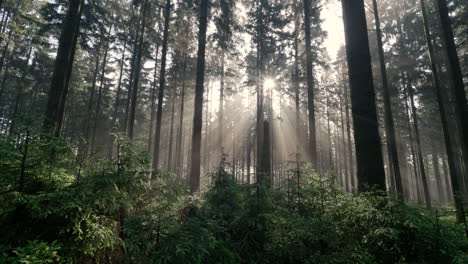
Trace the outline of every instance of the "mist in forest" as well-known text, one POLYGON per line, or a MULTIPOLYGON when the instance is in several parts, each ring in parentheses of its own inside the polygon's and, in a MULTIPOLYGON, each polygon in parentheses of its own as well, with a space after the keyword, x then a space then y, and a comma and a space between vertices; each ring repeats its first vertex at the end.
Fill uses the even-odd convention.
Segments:
POLYGON ((468 202, 468 41, 468 2, 458 0, 69 0, 0 0, 0 205, 0 224, 6 231, 0 238, 0 263, 465 263, 468 259, 468 228, 466 219, 468 202))

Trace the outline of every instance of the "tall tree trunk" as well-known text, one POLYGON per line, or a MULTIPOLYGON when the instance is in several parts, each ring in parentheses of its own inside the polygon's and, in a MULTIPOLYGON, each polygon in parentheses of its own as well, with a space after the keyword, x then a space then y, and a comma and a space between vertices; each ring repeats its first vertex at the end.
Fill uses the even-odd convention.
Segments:
POLYGON ((416 199, 419 201, 421 200, 419 194, 418 172, 418 167, 417 165, 418 163, 415 150, 414 143, 413 131, 410 120, 411 120, 409 106, 408 102, 409 98, 408 93, 406 87, 405 79, 404 82, 403 80, 404 84, 405 87, 403 88, 405 107, 405 118, 407 122, 407 126, 409 138, 410 151, 413 165, 414 175, 414 185, 411 187, 414 187, 416 191, 412 192, 416 195, 416 199))
POLYGON ((203 97, 204 89, 205 67, 206 39, 209 0, 202 0, 200 6, 199 34, 198 35, 198 49, 197 68, 195 94, 195 102, 193 127, 192 144, 191 162, 190 185, 190 189, 191 193, 198 192, 200 185, 201 145, 203 109, 203 97))
POLYGON ((379 12, 377 4, 377 0, 373 0, 373 7, 375 20, 379 58, 382 82, 383 90, 384 112, 385 131, 387 142, 388 149, 387 150, 388 158, 390 166, 392 166, 396 189, 397 197, 400 201, 404 201, 403 191, 403 187, 399 163, 399 159, 397 149, 393 116, 391 105, 389 81, 388 82, 387 72, 383 47, 382 33, 380 25, 380 21, 379 12))
MULTIPOLYGON (((343 85, 345 101, 344 104, 345 104, 346 126, 347 141, 347 145, 349 169, 349 173, 348 177, 349 181, 349 191, 353 191, 351 190, 356 186, 355 181, 354 167, 353 150, 352 146, 351 125, 351 117, 349 100, 350 98, 348 89, 345 82, 346 78, 343 78, 343 85)), ((344 68, 343 66, 343 70, 344 72, 344 68)))
POLYGON ((260 157, 261 157, 259 172, 257 176, 258 177, 257 182, 260 185, 270 188, 272 184, 271 175, 272 175, 271 166, 271 152, 270 127, 269 122, 265 120, 262 127, 264 128, 263 135, 263 144, 260 157))
POLYGON ((345 24, 345 32, 348 66, 349 76, 351 88, 351 94, 352 110, 354 125, 354 134, 356 151, 357 165, 358 187, 359 191, 364 191, 374 187, 382 191, 386 191, 385 182, 385 173, 381 149, 378 127, 375 93, 374 89, 370 54, 366 20, 363 0, 342 0, 343 9, 345 24))
POLYGON ((225 62, 224 53, 222 50, 221 59, 221 73, 220 84, 220 88, 219 117, 219 126, 218 130, 219 136, 218 140, 219 142, 220 154, 222 157, 223 147, 223 130, 224 122, 223 124, 224 118, 224 99, 225 71, 225 62))
POLYGON ((435 144, 431 144, 432 163, 434 172, 434 174, 437 184, 438 195, 439 201, 443 201, 444 200, 444 196, 442 182, 440 172, 439 158, 435 149, 435 144))
POLYGON ((309 132, 309 148, 311 160, 313 168, 317 169, 317 145, 315 121, 315 107, 314 88, 313 63, 311 41, 311 37, 310 4, 310 0, 303 0, 304 17, 305 37, 306 44, 305 48, 306 52, 306 66, 308 102, 308 110, 309 132))
POLYGON ((31 42, 29 51, 24 64, 23 66, 23 70, 22 75, 18 82, 17 87, 17 93, 14 106, 13 111, 11 118, 11 122, 9 134, 13 135, 15 128, 16 123, 17 121, 17 117, 22 97, 23 97, 24 87, 24 83, 27 76, 28 70, 28 65, 32 52, 32 44, 31 42))
POLYGON ((67 77, 69 69, 71 69, 74 59, 74 52, 79 32, 82 11, 84 3, 84 0, 70 0, 67 14, 64 20, 62 33, 60 39, 51 82, 51 86, 49 91, 43 128, 45 133, 58 137, 60 134, 63 120, 60 118, 63 114, 64 109, 61 109, 61 105, 65 105, 68 84, 69 80, 67 77))
POLYGON ((0 73, 2 72, 6 61, 7 61, 7 57, 9 48, 11 42, 13 31, 14 30, 10 30, 8 34, 7 40, 5 46, 3 47, 2 56, 0 60, 0 73))
POLYGON ((85 128, 85 132, 83 137, 82 148, 81 146, 82 152, 83 150, 82 154, 83 160, 91 152, 90 139, 90 132, 91 126, 90 124, 92 116, 92 112, 94 101, 95 92, 96 88, 97 78, 99 70, 100 62, 100 52, 98 49, 97 52, 95 66, 95 68, 93 74, 91 87, 89 89, 89 97, 86 112, 86 117, 84 121, 83 122, 83 127, 85 128))
POLYGON ((330 121, 331 123, 330 110, 330 96, 329 87, 327 87, 326 111, 327 125, 327 134, 328 140, 327 138, 328 148, 328 171, 333 171, 334 169, 334 167, 332 155, 333 154, 332 147, 331 130, 330 121))
POLYGON ((256 161, 257 175, 259 172, 261 167, 261 158, 263 143, 263 129, 264 113, 263 104, 264 100, 263 96, 264 92, 263 81, 264 68, 263 61, 263 37, 264 33, 263 16, 263 2, 260 0, 256 0, 257 6, 257 27, 256 31, 257 37, 257 63, 256 67, 257 81, 256 88, 257 95, 256 128, 256 161))
MULTIPOLYGON (((132 56, 130 62, 130 71, 127 93, 125 108, 124 119, 121 125, 121 132, 127 132, 129 120, 129 116, 130 108, 134 78, 136 70, 136 63, 138 52, 139 43, 138 38, 139 40, 139 34, 140 30, 134 30, 133 43, 132 52, 132 56)), ((136 16, 135 13, 135 8, 132 8, 132 18, 136 19, 135 28, 140 28, 142 18, 141 15, 142 13, 136 16)))
POLYGON ((101 74, 100 79, 100 83, 98 91, 96 107, 94 116, 93 127, 92 135, 90 143, 91 147, 91 152, 93 153, 94 151, 96 136, 97 127, 100 113, 101 112, 102 96, 104 85, 106 69, 107 65, 107 61, 109 49, 111 44, 109 40, 110 36, 110 33, 112 29, 112 24, 111 26, 107 37, 108 39, 107 44, 104 52, 104 56, 102 64, 101 74))
POLYGON ((464 118, 468 117, 468 105, 464 82, 460 64, 454 39, 454 36, 448 10, 446 0, 437 0, 438 10, 442 25, 443 38, 448 57, 450 73, 453 81, 453 86, 450 86, 453 90, 455 105, 454 103, 455 113, 455 117, 460 128, 461 132, 463 145, 462 149, 464 154, 464 159, 463 159, 465 168, 468 168, 468 122, 464 118))
POLYGON ((169 141, 168 161, 167 167, 169 172, 174 172, 173 165, 173 149, 174 129, 175 112, 176 98, 176 88, 178 84, 177 80, 176 83, 174 87, 172 97, 171 116, 170 126, 169 141))
POLYGON ((157 43, 156 47, 155 62, 153 77, 153 82, 151 94, 151 112, 149 128, 148 150, 148 152, 151 152, 152 148, 153 140, 153 131, 155 119, 156 111, 155 107, 156 105, 156 101, 157 83, 156 85, 157 77, 157 64, 159 52, 159 46, 157 43))
POLYGON ((343 108, 343 98, 344 94, 340 92, 340 102, 339 100, 340 108, 340 113, 342 141, 342 162, 344 166, 344 178, 343 185, 346 191, 349 189, 349 177, 347 176, 351 173, 349 173, 348 160, 346 148, 345 131, 345 124, 343 108))
POLYGON ((154 140, 153 162, 152 165, 153 169, 158 169, 159 163, 159 155, 161 136, 162 115, 164 99, 164 93, 166 78, 165 80, 166 70, 166 65, 168 46, 169 30, 170 22, 171 0, 167 0, 164 15, 165 19, 164 26, 163 38, 162 53, 161 62, 160 77, 160 81, 158 95, 158 102, 156 118, 156 126, 154 140))
POLYGON ((125 62, 126 56, 125 56, 127 45, 127 40, 124 41, 124 46, 121 59, 119 77, 117 86, 116 97, 114 105, 113 113, 112 118, 112 125, 116 128, 116 124, 118 115, 118 111, 121 95, 123 75, 124 70, 125 66, 125 62))
POLYGON ((182 146, 183 142, 184 122, 185 93, 186 77, 186 73, 187 55, 185 52, 183 55, 183 65, 182 84, 182 88, 180 100, 179 121, 177 140, 176 145, 177 145, 176 150, 176 172, 179 177, 182 178, 183 168, 183 159, 182 146))
POLYGON ((138 95, 138 91, 139 81, 141 73, 142 63, 142 57, 144 46, 144 37, 146 26, 146 19, 147 15, 146 12, 148 7, 147 4, 147 0, 143 3, 141 13, 142 18, 141 29, 138 42, 138 50, 136 59, 135 64, 135 69, 133 85, 132 90, 131 102, 129 112, 128 128, 127 131, 130 141, 134 139, 134 126, 135 122, 136 110, 138 95))
MULTIPOLYGON (((457 176, 456 156, 456 152, 453 148, 451 136, 448 125, 448 113, 444 102, 443 101, 442 89, 441 87, 434 55, 434 50, 431 37, 424 0, 420 0, 423 17, 425 35, 428 49, 432 72, 432 78, 433 84, 436 90, 436 95, 440 113, 444 136, 450 171, 451 181, 456 209, 457 221, 465 224, 466 229, 466 218, 465 214, 461 187, 459 184, 458 177, 462 177, 462 175, 457 176)), ((466 102, 466 95, 460 95, 465 97, 465 104, 466 102)))
MULTIPOLYGON (((298 28, 295 30, 297 31, 294 42, 294 59, 295 57, 294 66, 294 82, 295 104, 295 111, 296 133, 296 150, 297 154, 299 154, 301 149, 300 150, 301 137, 301 133, 300 106, 300 95, 299 72, 299 65, 298 36, 298 28)), ((298 25, 295 26, 298 27, 298 25)))
POLYGON ((416 144, 417 152, 416 150, 419 166, 419 170, 421 174, 421 178, 423 186, 424 196, 426 207, 427 209, 431 209, 431 201, 429 189, 426 172, 424 164, 423 152, 422 151, 421 142, 418 123, 417 110, 414 101, 414 94, 412 86, 410 81, 408 79, 408 83, 407 87, 411 106, 411 110, 414 127, 416 144))

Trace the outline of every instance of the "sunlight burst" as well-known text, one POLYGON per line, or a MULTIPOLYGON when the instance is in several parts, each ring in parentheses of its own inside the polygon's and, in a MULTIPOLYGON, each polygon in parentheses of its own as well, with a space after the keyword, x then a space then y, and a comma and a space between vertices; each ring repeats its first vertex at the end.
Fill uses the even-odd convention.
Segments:
POLYGON ((264 88, 269 90, 275 88, 276 84, 275 80, 271 78, 266 78, 264 81, 264 88))

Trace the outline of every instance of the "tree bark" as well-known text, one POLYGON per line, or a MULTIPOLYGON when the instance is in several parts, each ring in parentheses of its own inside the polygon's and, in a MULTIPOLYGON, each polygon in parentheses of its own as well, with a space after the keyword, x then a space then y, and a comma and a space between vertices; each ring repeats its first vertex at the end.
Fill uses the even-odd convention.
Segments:
POLYGON ((166 69, 166 65, 168 46, 169 30, 170 22, 171 0, 167 0, 164 15, 165 19, 164 26, 163 38, 162 53, 161 62, 160 77, 160 81, 158 95, 158 102, 156 118, 156 126, 154 140, 153 162, 152 165, 153 169, 158 169, 159 163, 159 153, 161 137, 162 114, 164 98, 165 81, 166 69))
POLYGON ((63 24, 63 29, 60 39, 51 82, 51 86, 49 91, 45 116, 43 127, 45 133, 51 135, 58 137, 60 134, 63 120, 62 119, 64 109, 61 109, 61 105, 65 105, 68 84, 69 80, 67 76, 68 71, 72 66, 74 59, 74 52, 79 32, 82 11, 84 3, 84 0, 70 0, 67 14, 63 24))
POLYGON ((200 176, 201 154, 201 140, 203 112, 203 97, 204 89, 205 67, 206 39, 208 16, 208 10, 209 0, 202 0, 200 6, 199 34, 198 35, 198 47, 197 70, 196 76, 195 99, 195 103, 193 125, 192 145, 191 162, 190 185, 190 192, 194 193, 198 191, 200 186, 200 176))
POLYGON ((377 0, 373 0, 373 7, 375 20, 379 57, 380 67, 383 89, 384 113, 385 130, 387 142, 388 149, 387 150, 388 158, 389 162, 392 167, 395 180, 395 185, 397 194, 397 198, 401 201, 404 201, 403 190, 403 186, 400 169, 396 142, 395 129, 392 110, 391 105, 389 81, 388 82, 387 72, 383 47, 382 33, 381 29, 380 22, 379 12, 377 4, 377 0))
POLYGON ((156 112, 155 105, 156 107, 156 99, 157 87, 156 83, 157 79, 157 64, 159 52, 159 45, 156 45, 155 63, 153 77, 153 82, 151 96, 151 112, 149 128, 148 150, 148 152, 151 152, 152 148, 153 140, 153 131, 156 112))
POLYGON ((146 26, 146 21, 147 13, 146 15, 147 7, 147 1, 145 1, 142 6, 141 14, 142 18, 141 31, 139 37, 138 50, 135 65, 134 81, 133 82, 131 101, 129 112, 128 128, 127 131, 130 140, 134 140, 134 126, 135 122, 136 110, 138 95, 138 88, 142 65, 142 57, 144 46, 144 37, 146 26))
POLYGON ((463 145, 462 149, 463 155, 464 167, 468 169, 468 121, 465 120, 468 116, 468 105, 464 82, 459 59, 457 52, 457 48, 455 44, 454 37, 446 0, 437 0, 438 10, 442 26, 443 38, 448 57, 449 65, 449 69, 453 82, 453 86, 449 86, 453 91, 455 104, 454 105, 456 122, 460 128, 462 137, 461 141, 463 145))
POLYGON ((93 127, 92 135, 90 143, 91 147, 91 152, 94 152, 95 142, 96 138, 96 134, 99 116, 101 111, 102 98, 103 88, 104 88, 105 74, 107 65, 107 61, 109 49, 111 44, 109 40, 110 36, 110 33, 112 29, 111 25, 107 38, 108 38, 106 47, 104 52, 104 56, 102 66, 100 79, 100 83, 99 87, 98 92, 96 107, 94 116, 93 127))
POLYGON ((183 65, 182 84, 182 88, 180 100, 179 121, 178 132, 176 146, 176 171, 177 175, 181 178, 182 177, 183 169, 183 160, 182 145, 183 141, 184 121, 185 95, 186 77, 186 73, 187 55, 185 52, 183 55, 183 65))
POLYGON ((308 102, 308 110, 309 132, 309 148, 312 165, 314 169, 317 169, 317 146, 315 118, 315 108, 314 87, 313 64, 311 41, 311 37, 310 4, 310 0, 303 0, 304 6, 304 17, 305 37, 306 45, 305 43, 306 57, 306 66, 308 102))
MULTIPOLYGON (((432 78, 433 84, 436 90, 436 95, 440 113, 443 130, 450 171, 450 175, 456 211, 457 219, 458 223, 464 223, 466 228, 466 218, 465 214, 461 187, 458 181, 458 177, 462 177, 462 175, 457 176, 456 159, 456 152, 453 148, 451 134, 448 125, 448 115, 446 107, 443 101, 442 89, 441 87, 434 55, 434 50, 431 37, 424 0, 420 0, 421 8, 423 16, 424 28, 426 40, 428 47, 429 56, 432 72, 432 78)), ((465 98, 466 103, 466 95, 465 98)))
POLYGON ((412 86, 410 81, 408 80, 407 87, 411 106, 411 110, 414 127, 415 133, 416 147, 416 151, 419 165, 419 169, 421 174, 421 178, 423 186, 424 197, 426 206, 427 209, 431 209, 431 201, 426 171, 424 164, 423 152, 422 151, 420 135, 418 122, 417 111, 414 101, 414 94, 412 86))
POLYGON ((223 145, 223 130, 224 122, 223 124, 224 118, 224 99, 225 71, 225 62, 224 53, 222 50, 221 59, 221 71, 220 86, 220 90, 219 117, 219 126, 218 130, 219 136, 218 142, 219 141, 220 154, 222 157, 223 145))
POLYGON ((374 89, 370 54, 366 20, 363 0, 342 0, 343 9, 345 24, 345 31, 348 65, 349 76, 351 88, 351 92, 352 112, 354 124, 354 134, 356 151, 357 165, 358 187, 359 191, 365 191, 375 187, 377 190, 386 191, 385 180, 385 173, 381 149, 378 127, 375 93, 374 89))

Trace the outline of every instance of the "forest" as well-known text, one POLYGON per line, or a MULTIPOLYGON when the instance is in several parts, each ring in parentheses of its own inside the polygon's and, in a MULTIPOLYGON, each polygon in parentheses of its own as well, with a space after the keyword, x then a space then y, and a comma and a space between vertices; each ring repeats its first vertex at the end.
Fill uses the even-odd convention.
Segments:
POLYGON ((0 0, 0 263, 15 264, 71 263, 76 264, 154 264, 269 263, 390 264, 395 263, 468 264, 468 0, 0 0))

